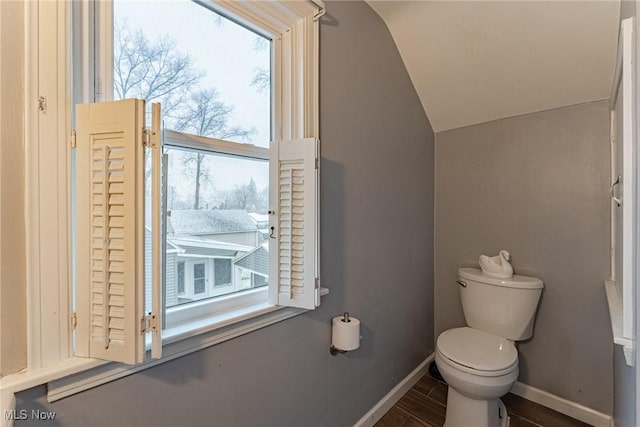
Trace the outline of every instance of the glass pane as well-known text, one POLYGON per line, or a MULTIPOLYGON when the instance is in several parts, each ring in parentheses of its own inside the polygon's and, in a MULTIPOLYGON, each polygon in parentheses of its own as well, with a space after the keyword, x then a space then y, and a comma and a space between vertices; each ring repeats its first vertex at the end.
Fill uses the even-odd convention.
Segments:
POLYGON ((214 277, 214 286, 223 286, 231 284, 231 260, 227 259, 214 259, 214 268, 215 272, 214 277))
POLYGON ((162 103, 164 125, 167 129, 267 147, 271 138, 271 41, 199 4, 188 1, 154 2, 152 8, 147 1, 114 0, 114 99, 121 99, 134 97, 162 103))
POLYGON ((253 287, 258 287, 267 285, 267 278, 268 277, 257 274, 253 274, 252 276, 253 282, 253 287))
POLYGON ((184 262, 178 262, 177 267, 177 291, 179 295, 181 295, 185 293, 185 276, 184 278, 185 271, 184 266, 184 262))
POLYGON ((168 156, 167 179, 167 190, 166 281, 166 307, 237 292, 268 284, 268 257, 268 186, 269 180, 268 161, 219 154, 207 151, 165 147, 168 156), (206 260, 213 269, 213 284, 206 288, 204 270, 194 271, 193 278, 186 276, 185 295, 180 295, 179 275, 168 272, 180 271, 180 262, 202 263, 206 260), (254 280, 253 275, 261 275, 261 280, 254 280))
POLYGON ((201 294, 205 292, 206 288, 205 267, 204 262, 199 264, 194 264, 193 268, 194 288, 194 294, 201 294))

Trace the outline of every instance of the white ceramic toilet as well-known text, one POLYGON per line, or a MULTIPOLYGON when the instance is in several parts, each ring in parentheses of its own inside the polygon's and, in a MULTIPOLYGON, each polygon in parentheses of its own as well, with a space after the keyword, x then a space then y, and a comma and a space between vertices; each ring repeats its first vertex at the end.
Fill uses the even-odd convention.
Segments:
POLYGON ((528 339, 532 336, 535 313, 543 286, 542 280, 536 278, 516 275, 509 278, 496 278, 483 274, 481 270, 473 268, 460 268, 458 274, 461 300, 467 326, 448 330, 440 334, 437 340, 435 360, 440 373, 449 385, 445 427, 506 427, 509 423, 505 407, 499 398, 508 392, 518 377, 518 355, 514 342, 528 339))

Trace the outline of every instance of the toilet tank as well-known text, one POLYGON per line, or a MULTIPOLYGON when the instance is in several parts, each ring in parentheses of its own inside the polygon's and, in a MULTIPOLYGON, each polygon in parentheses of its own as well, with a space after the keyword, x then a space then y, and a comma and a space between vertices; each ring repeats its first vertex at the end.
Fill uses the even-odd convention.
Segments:
POLYGON ((459 268, 458 273, 458 281, 462 305, 467 325, 471 327, 495 334, 516 341, 526 340, 532 336, 534 320, 537 306, 543 287, 543 283, 539 278, 515 275, 507 279, 490 277, 477 268, 459 268))

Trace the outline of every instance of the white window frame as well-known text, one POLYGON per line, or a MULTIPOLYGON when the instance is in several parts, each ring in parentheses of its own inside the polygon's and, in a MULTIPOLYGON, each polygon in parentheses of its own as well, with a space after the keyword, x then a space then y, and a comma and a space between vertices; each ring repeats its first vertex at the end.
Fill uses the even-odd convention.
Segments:
MULTIPOLYGON (((302 309, 273 307, 267 304, 254 310, 249 318, 240 314, 229 323, 217 322, 217 328, 205 324, 188 334, 165 335, 163 357, 133 367, 94 359, 71 357, 73 319, 70 315, 73 302, 69 287, 74 258, 71 253, 72 226, 70 153, 72 106, 75 102, 93 102, 111 98, 112 88, 103 82, 111 80, 111 64, 107 62, 96 65, 96 74, 88 61, 94 37, 102 50, 112 51, 112 37, 103 29, 94 35, 86 24, 74 29, 80 37, 72 48, 79 53, 80 61, 71 68, 71 18, 84 22, 112 19, 109 1, 98 1, 96 10, 90 7, 89 0, 74 2, 25 1, 25 94, 26 222, 28 358, 26 371, 0 377, 0 403, 3 408, 15 408, 15 393, 48 382, 48 400, 53 401, 184 355, 280 321, 306 311, 302 309), (103 77, 96 82, 97 93, 90 93, 94 74, 103 77), (72 84, 80 97, 74 100, 70 97, 72 84), (72 80, 72 69, 85 78, 72 80), (197 340, 184 339, 196 335, 197 340)), ((206 3, 213 9, 269 36, 274 40, 276 56, 273 66, 274 92, 282 95, 274 98, 273 131, 275 140, 318 137, 318 19, 325 12, 321 0, 293 2, 240 2, 222 0, 206 3)), ((2 419, 0 426, 10 425, 10 420, 2 419)))
POLYGON ((610 190, 611 202, 611 263, 610 280, 604 280, 614 343, 622 347, 626 362, 630 366, 635 366, 637 349, 636 336, 636 293, 638 272, 636 266, 638 233, 637 224, 637 179, 638 175, 636 142, 636 111, 637 107, 636 86, 635 46, 637 37, 632 17, 621 21, 615 74, 610 100, 611 184, 610 190))

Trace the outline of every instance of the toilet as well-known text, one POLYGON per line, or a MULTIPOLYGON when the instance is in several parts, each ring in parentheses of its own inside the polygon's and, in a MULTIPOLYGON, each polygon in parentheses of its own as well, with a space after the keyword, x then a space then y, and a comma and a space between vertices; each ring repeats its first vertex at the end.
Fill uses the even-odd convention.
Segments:
POLYGON ((543 287, 542 281, 538 278, 515 275, 509 278, 492 277, 475 268, 459 268, 457 282, 467 326, 448 330, 441 333, 437 339, 435 361, 442 376, 449 385, 448 392, 445 427, 506 427, 510 424, 506 409, 500 398, 509 391, 518 377, 518 355, 515 342, 531 338, 536 310, 543 287))

